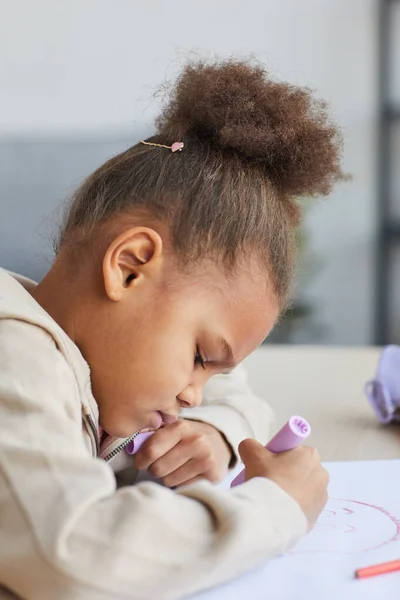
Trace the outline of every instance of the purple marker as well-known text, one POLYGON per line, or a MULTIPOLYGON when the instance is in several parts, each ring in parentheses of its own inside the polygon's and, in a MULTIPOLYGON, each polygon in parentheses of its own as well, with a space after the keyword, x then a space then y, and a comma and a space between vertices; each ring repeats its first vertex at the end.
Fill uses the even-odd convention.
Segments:
POLYGON ((125 448, 125 450, 129 455, 133 455, 136 454, 142 445, 149 437, 155 433, 155 431, 147 431, 149 432, 140 433, 133 438, 125 448))
MULTIPOLYGON (((273 453, 278 453, 296 448, 298 446, 311 434, 311 428, 308 422, 303 418, 299 416, 292 416, 276 435, 275 435, 265 447, 273 453)), ((234 487, 244 482, 245 480, 245 468, 239 474, 232 482, 230 487, 234 487)))

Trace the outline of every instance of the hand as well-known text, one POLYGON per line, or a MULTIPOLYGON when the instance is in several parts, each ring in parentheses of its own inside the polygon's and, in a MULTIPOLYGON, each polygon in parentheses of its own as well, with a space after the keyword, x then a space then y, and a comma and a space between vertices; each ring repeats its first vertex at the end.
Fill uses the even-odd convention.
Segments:
POLYGON ((246 480, 258 476, 265 477, 272 480, 297 501, 304 513, 311 530, 327 501, 327 489, 329 478, 327 471, 321 465, 318 452, 313 448, 302 446, 290 451, 277 454, 271 453, 255 440, 247 439, 242 442, 239 447, 239 452, 246 469, 245 475, 246 480))
POLYGON ((174 423, 166 426, 156 431, 143 445, 134 457, 135 466, 141 470, 148 470, 150 474, 162 480, 163 484, 169 487, 185 485, 204 478, 214 483, 222 480, 227 473, 232 454, 232 450, 221 433, 211 425, 201 422, 179 419, 174 423))

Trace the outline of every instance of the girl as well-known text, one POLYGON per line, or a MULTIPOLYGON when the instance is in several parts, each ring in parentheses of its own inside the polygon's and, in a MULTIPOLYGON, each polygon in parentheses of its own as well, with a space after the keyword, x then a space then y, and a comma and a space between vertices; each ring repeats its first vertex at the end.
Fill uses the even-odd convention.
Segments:
POLYGON ((228 60, 220 63, 186 66, 157 122, 157 134, 105 163, 76 191, 63 225, 53 267, 39 286, 23 285, 4 271, 0 275, 0 503, 0 582, 26 600, 82 599, 87 600, 179 598, 222 582, 291 547, 315 521, 326 500, 327 476, 314 449, 304 448, 274 456, 253 439, 239 446, 248 481, 234 490, 226 492, 211 486, 234 461, 238 437, 255 434, 265 442, 263 434, 243 415, 247 408, 240 401, 240 375, 226 375, 259 345, 269 333, 286 302, 293 265, 293 238, 299 215, 296 197, 329 193, 334 182, 340 178, 340 136, 327 117, 324 104, 313 99, 308 90, 272 81, 260 66, 228 60), (117 454, 137 431, 157 430, 136 456, 136 468, 149 469, 177 492, 150 482, 118 488, 107 459, 117 454), (208 406, 201 412, 203 389, 208 379, 208 406), (193 411, 194 420, 177 419, 180 410, 193 411), (226 376, 231 393, 223 391, 226 376))

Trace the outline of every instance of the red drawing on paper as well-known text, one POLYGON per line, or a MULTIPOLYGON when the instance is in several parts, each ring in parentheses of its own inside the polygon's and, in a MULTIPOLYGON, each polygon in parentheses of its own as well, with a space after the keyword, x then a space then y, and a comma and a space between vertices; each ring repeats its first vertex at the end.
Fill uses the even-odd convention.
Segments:
POLYGON ((289 554, 333 553, 347 554, 374 550, 389 543, 400 539, 400 521, 383 508, 359 501, 337 498, 330 498, 325 508, 312 531, 302 539, 299 543, 289 554))

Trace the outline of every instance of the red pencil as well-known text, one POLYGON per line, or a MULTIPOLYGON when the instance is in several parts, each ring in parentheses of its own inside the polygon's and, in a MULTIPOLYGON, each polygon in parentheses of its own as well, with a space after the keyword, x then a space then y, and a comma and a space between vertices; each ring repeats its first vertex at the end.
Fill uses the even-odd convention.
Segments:
POLYGON ((391 573, 396 571, 400 571, 400 560, 393 561, 367 567, 361 568, 355 571, 355 577, 360 579, 361 578, 365 578, 383 574, 391 573))

